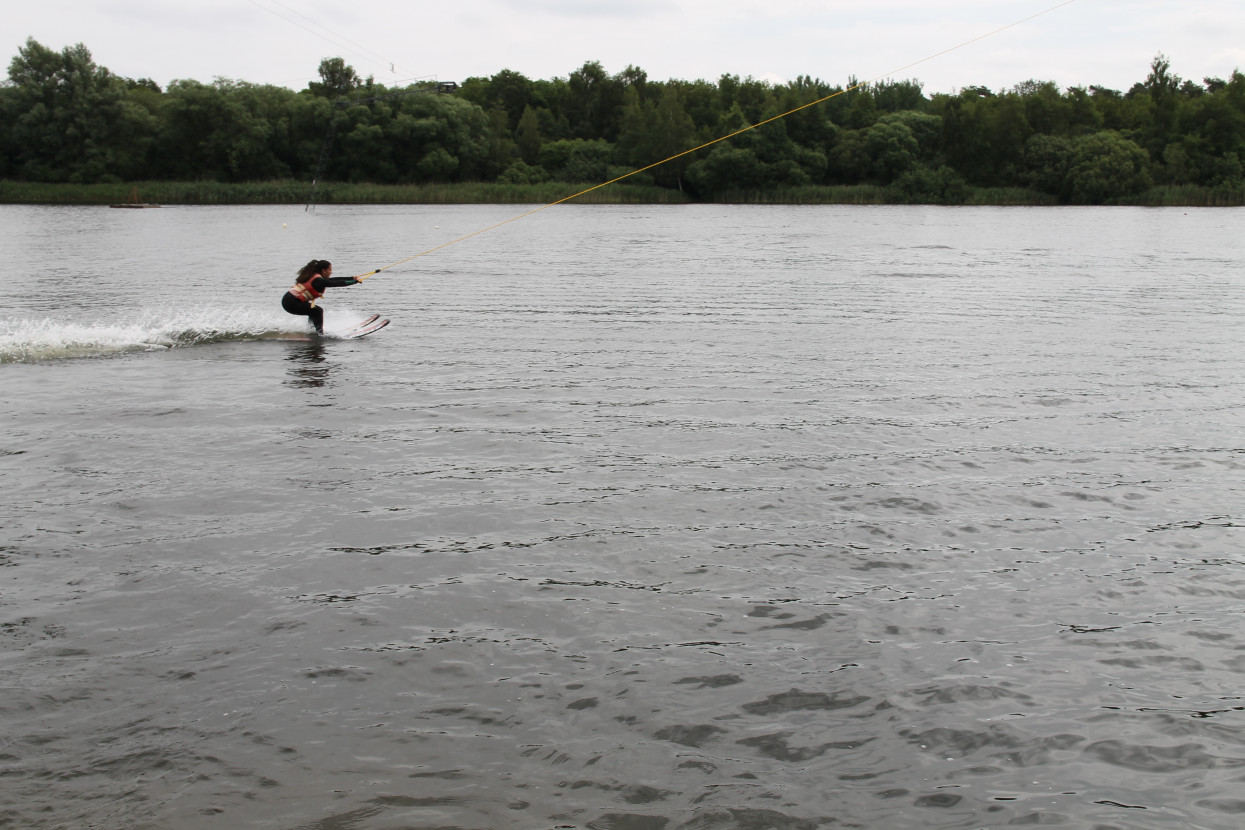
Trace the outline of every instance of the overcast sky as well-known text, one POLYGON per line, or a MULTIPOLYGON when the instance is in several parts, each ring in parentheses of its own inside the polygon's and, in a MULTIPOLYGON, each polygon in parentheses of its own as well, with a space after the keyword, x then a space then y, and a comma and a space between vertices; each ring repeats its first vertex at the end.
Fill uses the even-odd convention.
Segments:
POLYGON ((1226 77, 1245 64, 1245 7, 1240 0, 1077 0, 1055 9, 1059 0, 524 0, 26 0, 9 4, 0 22, 5 67, 28 37, 57 50, 80 42, 87 46, 97 63, 122 76, 152 78, 163 86, 178 78, 209 82, 219 77, 300 89, 316 78, 321 58, 341 56, 361 75, 389 85, 419 79, 457 81, 510 69, 534 79, 565 77, 588 61, 598 60, 610 75, 634 64, 654 79, 714 80, 726 73, 782 83, 803 74, 841 85, 852 75, 863 81, 884 76, 921 81, 927 94, 981 85, 999 91, 1030 79, 1054 81, 1062 87, 1097 85, 1123 90, 1144 79, 1155 54, 1167 54, 1174 74, 1200 82, 1204 76, 1226 77), (1034 15, 1040 16, 959 48, 954 47, 1034 15))

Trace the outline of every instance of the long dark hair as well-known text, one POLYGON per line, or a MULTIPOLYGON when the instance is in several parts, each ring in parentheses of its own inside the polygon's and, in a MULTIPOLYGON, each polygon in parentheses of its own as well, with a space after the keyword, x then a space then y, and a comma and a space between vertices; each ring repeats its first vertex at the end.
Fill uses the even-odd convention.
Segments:
POLYGON ((322 275, 325 270, 331 266, 330 261, 313 259, 299 270, 296 282, 302 285, 317 276, 322 275))

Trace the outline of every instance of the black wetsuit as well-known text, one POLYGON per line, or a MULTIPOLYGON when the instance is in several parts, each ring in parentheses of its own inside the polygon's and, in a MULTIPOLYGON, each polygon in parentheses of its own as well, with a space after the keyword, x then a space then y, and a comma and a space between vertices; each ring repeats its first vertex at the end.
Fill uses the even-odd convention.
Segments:
MULTIPOLYGON (((289 313, 309 317, 317 333, 323 334, 323 310, 319 306, 315 306, 287 291, 282 300, 282 308, 289 313)), ((326 288, 347 286, 356 284, 360 281, 354 277, 330 277, 316 276, 310 282, 311 288, 318 293, 323 293, 326 288)))

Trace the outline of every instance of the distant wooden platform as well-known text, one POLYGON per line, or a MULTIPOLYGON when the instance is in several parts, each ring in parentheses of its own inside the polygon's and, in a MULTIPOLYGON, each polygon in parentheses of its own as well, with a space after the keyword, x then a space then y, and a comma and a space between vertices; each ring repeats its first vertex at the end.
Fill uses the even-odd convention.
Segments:
POLYGON ((137 187, 132 187, 130 191, 129 197, 126 203, 111 204, 110 207, 115 208, 158 208, 162 205, 153 203, 143 203, 140 201, 137 187))

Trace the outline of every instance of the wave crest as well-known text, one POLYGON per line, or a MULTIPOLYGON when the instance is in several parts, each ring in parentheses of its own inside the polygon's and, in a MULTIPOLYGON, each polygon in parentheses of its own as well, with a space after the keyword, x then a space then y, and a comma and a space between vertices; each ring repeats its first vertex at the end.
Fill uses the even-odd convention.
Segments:
MULTIPOLYGON (((162 350, 211 343, 253 340, 301 334, 308 332, 307 320, 282 313, 249 309, 211 309, 173 312, 156 309, 137 312, 129 319, 122 318, 110 321, 87 322, 52 319, 0 319, 0 364, 73 358, 104 357, 127 353, 162 350)), ((355 321, 353 313, 339 312, 329 318, 326 327, 330 334, 337 329, 347 330, 355 321)))

